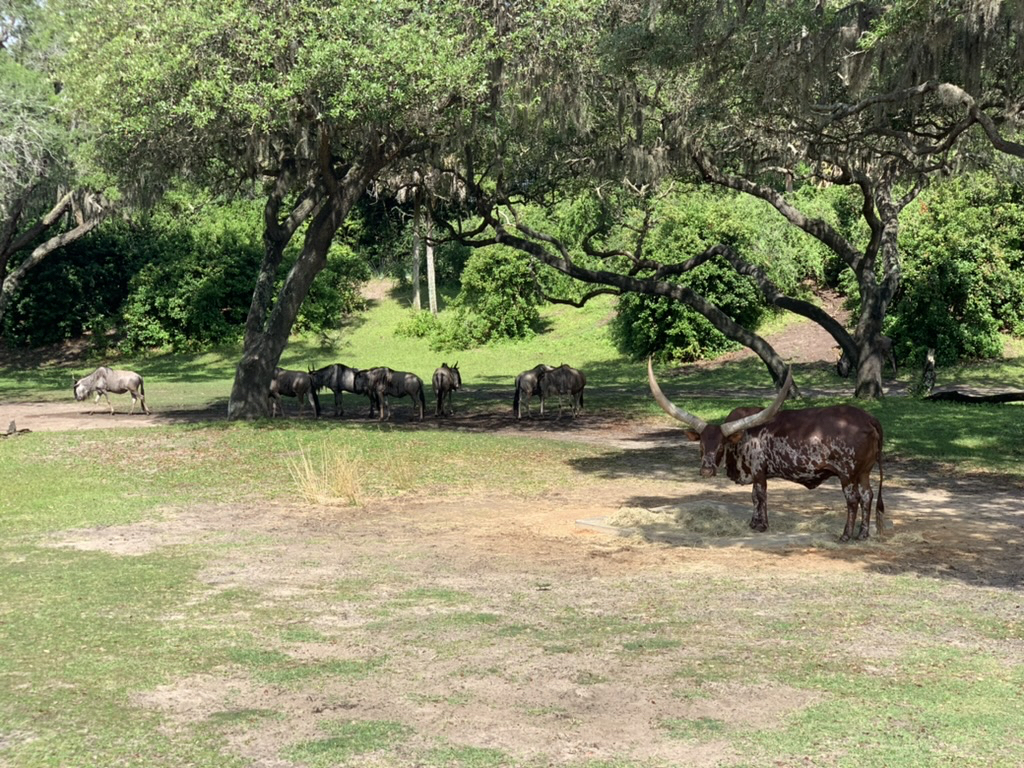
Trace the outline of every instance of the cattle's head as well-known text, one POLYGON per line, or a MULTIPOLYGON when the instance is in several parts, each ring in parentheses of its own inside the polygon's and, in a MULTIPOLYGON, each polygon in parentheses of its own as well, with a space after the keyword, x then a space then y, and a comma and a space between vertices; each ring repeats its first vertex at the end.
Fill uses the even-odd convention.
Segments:
POLYGON ((705 477, 714 476, 725 455, 728 446, 737 444, 748 430, 766 423, 772 419, 784 403, 792 383, 791 370, 787 370, 786 380, 775 399, 769 407, 748 416, 718 425, 709 424, 698 417, 674 405, 662 392, 654 376, 652 362, 649 357, 648 364, 648 376, 650 388, 655 399, 666 413, 690 427, 684 432, 691 441, 700 441, 701 461, 700 474, 705 477))

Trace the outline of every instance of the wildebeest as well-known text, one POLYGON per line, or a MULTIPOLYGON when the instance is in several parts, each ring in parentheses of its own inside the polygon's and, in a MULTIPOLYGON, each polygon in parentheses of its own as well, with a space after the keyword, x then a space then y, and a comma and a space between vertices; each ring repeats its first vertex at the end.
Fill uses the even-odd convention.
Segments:
POLYGON ((343 416, 342 392, 347 391, 359 394, 366 394, 357 392, 355 382, 358 370, 342 364, 334 364, 315 370, 310 367, 309 372, 314 392, 318 394, 325 386, 334 392, 335 416, 343 416))
MULTIPOLYGON (((570 406, 573 417, 578 415, 583 405, 583 390, 586 384, 586 377, 582 372, 566 364, 562 365, 546 372, 541 379, 541 387, 544 398, 548 398, 553 394, 557 394, 559 401, 559 414, 561 414, 562 406, 561 395, 569 395, 570 406)), ((543 398, 541 412, 543 413, 543 398)))
POLYGON ((137 399, 146 415, 150 413, 145 401, 143 378, 138 374, 132 371, 111 369, 102 365, 89 375, 74 382, 74 395, 77 401, 83 401, 92 393, 96 394, 94 406, 98 403, 101 396, 106 400, 112 416, 114 409, 106 393, 122 394, 126 392, 131 394, 132 400, 129 415, 133 413, 137 399))
POLYGON ((841 541, 853 537, 858 508, 863 512, 857 538, 863 539, 869 536, 872 500, 871 472, 877 463, 879 472, 876 512, 876 528, 880 535, 883 530, 882 467, 883 430, 877 419, 861 409, 844 405, 780 411, 792 383, 791 371, 778 395, 768 408, 744 407, 734 409, 720 426, 710 424, 672 404, 657 385, 650 359, 648 365, 649 386, 656 401, 668 414, 690 426, 685 433, 690 440, 700 441, 702 477, 714 476, 724 460, 727 475, 735 484, 753 484, 754 513, 749 527, 760 532, 768 530, 767 485, 768 478, 782 478, 814 489, 831 476, 839 478, 847 504, 847 518, 841 541))
POLYGON ((419 420, 423 420, 425 409, 425 398, 422 380, 414 373, 395 371, 385 366, 359 371, 356 377, 356 387, 370 395, 371 401, 371 415, 375 405, 381 421, 390 417, 389 396, 400 397, 408 395, 413 401, 415 406, 418 399, 419 420))
POLYGON ((513 402, 513 410, 517 419, 521 418, 522 408, 525 402, 527 415, 530 416, 529 403, 532 396, 536 395, 541 397, 541 411, 543 415, 544 394, 541 384, 544 375, 553 369, 550 365, 540 364, 519 374, 515 380, 515 390, 513 402))
POLYGON ((457 363, 450 367, 445 362, 440 367, 436 369, 432 378, 432 384, 436 399, 435 416, 446 415, 454 413, 452 402, 453 392, 461 388, 462 384, 461 376, 457 363), (445 403, 449 406, 445 410, 445 403))
POLYGON ((281 396, 297 397, 299 405, 299 416, 301 416, 307 399, 313 408, 315 418, 320 417, 320 405, 318 396, 313 387, 311 376, 305 372, 275 368, 273 377, 271 381, 269 395, 271 403, 271 416, 274 416, 275 406, 284 415, 281 396))

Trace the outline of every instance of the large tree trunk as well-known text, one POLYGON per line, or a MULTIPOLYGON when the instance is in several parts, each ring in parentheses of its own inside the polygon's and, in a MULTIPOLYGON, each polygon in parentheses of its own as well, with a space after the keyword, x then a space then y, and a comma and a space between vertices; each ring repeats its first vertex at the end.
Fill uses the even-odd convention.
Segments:
POLYGON ((350 165, 344 179, 328 178, 329 193, 322 197, 317 196, 315 187, 308 188, 285 221, 280 221, 278 211, 288 191, 289 178, 284 173, 268 200, 265 212, 265 241, 266 251, 247 319, 242 358, 238 364, 228 406, 228 418, 234 420, 253 420, 269 415, 269 387, 273 371, 278 364, 301 306, 315 277, 326 265, 326 256, 334 236, 371 177, 386 163, 382 156, 377 156, 367 165, 350 165), (309 223, 305 233, 302 250, 280 289, 272 309, 270 305, 275 277, 286 245, 302 223, 308 219, 309 223))
MULTIPOLYGON (((326 265, 326 255, 334 235, 344 218, 339 212, 325 206, 314 218, 307 228, 302 250, 287 276, 263 330, 247 334, 241 359, 236 368, 236 374, 228 406, 229 419, 253 419, 265 417, 269 414, 268 392, 272 374, 285 348, 299 310, 315 277, 326 265)), ((275 254, 268 254, 263 266, 270 267, 275 254)), ((266 270, 261 270, 261 281, 265 275, 266 270)))

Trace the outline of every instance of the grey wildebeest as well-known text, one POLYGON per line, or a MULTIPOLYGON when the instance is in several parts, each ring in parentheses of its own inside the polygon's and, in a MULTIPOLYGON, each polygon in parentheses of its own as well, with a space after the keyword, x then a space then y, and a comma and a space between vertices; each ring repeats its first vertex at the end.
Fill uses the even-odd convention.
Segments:
POLYGON ((432 378, 432 384, 436 398, 435 416, 453 414, 452 397, 454 392, 461 388, 462 384, 461 376, 457 363, 450 367, 445 362, 440 367, 436 369, 432 378))
POLYGON ((517 419, 521 418, 524 402, 528 417, 530 416, 529 403, 532 396, 536 395, 541 397, 541 413, 543 414, 544 395, 542 387, 542 379, 547 372, 554 370, 550 365, 541 364, 519 374, 515 380, 515 390, 513 402, 513 410, 517 419))
POLYGON ((138 374, 132 371, 111 369, 102 365, 89 375, 74 382, 74 395, 77 401, 84 401, 91 394, 95 392, 96 396, 93 406, 97 404, 101 396, 105 399, 112 415, 115 411, 106 393, 122 394, 126 392, 131 394, 132 400, 129 415, 133 413, 137 399, 146 415, 150 413, 145 401, 143 378, 138 374))
POLYGON ((369 394, 371 401, 371 416, 376 405, 380 421, 390 417, 390 408, 388 397, 400 397, 408 395, 413 401, 415 407, 418 399, 419 420, 423 420, 425 409, 425 399, 423 383, 419 377, 412 373, 396 371, 386 367, 373 368, 357 372, 356 387, 369 394))
POLYGON ((566 364, 545 372, 541 380, 542 398, 541 412, 543 413, 543 398, 549 398, 553 394, 557 394, 559 401, 559 415, 561 415, 562 407, 562 395, 569 395, 570 406, 573 417, 577 416, 583 407, 583 390, 586 384, 586 377, 582 372, 566 364))
POLYGON ((275 368, 270 387, 269 395, 271 406, 271 417, 277 409, 283 417, 284 412, 280 396, 296 397, 299 403, 299 416, 301 417, 307 399, 313 408, 315 418, 319 418, 320 412, 319 398, 313 387, 311 376, 305 372, 275 368))
POLYGON ((883 531, 882 466, 883 431, 878 419, 861 409, 846 405, 780 410, 792 383, 791 370, 776 398, 768 408, 744 407, 733 409, 720 426, 709 424, 673 404, 662 392, 648 360, 648 380, 654 399, 671 416, 689 426, 685 433, 689 439, 700 443, 702 477, 714 476, 724 460, 727 475, 735 484, 753 484, 754 513, 749 526, 760 533, 768 529, 767 484, 768 478, 782 478, 814 489, 831 476, 840 480, 847 506, 847 518, 841 541, 847 541, 853 536, 858 509, 862 511, 858 539, 869 537, 872 501, 871 473, 877 463, 879 474, 876 511, 876 528, 880 535, 883 531))
POLYGON ((366 394, 357 391, 355 382, 358 370, 342 364, 333 364, 313 371, 311 366, 309 372, 313 389, 318 394, 325 386, 334 392, 335 416, 343 416, 342 392, 346 391, 358 394, 366 394))

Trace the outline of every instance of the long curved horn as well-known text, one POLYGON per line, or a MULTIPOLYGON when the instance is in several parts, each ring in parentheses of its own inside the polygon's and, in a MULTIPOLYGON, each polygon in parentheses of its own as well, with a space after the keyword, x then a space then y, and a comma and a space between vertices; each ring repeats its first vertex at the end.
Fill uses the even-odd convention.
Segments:
POLYGON ((707 427, 707 423, 699 418, 677 407, 664 395, 657 382, 653 372, 652 360, 649 356, 648 363, 648 377, 650 389, 656 401, 665 412, 674 418, 687 424, 700 434, 707 427))
POLYGON ((722 433, 724 437, 764 424, 771 420, 782 406, 787 397, 792 384, 791 368, 787 368, 787 375, 783 385, 772 404, 767 408, 755 414, 736 420, 724 423, 721 427, 722 433))

